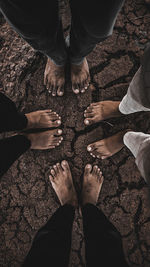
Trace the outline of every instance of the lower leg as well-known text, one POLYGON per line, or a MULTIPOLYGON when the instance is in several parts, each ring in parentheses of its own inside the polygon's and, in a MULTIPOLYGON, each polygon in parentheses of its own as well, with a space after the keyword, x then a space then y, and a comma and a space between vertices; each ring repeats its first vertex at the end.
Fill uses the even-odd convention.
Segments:
POLYGON ((53 187, 62 206, 60 207, 44 227, 42 227, 35 237, 32 247, 25 261, 24 266, 34 266, 36 263, 36 266, 43 266, 47 267, 49 264, 55 267, 61 266, 64 267, 68 266, 69 262, 69 257, 71 245, 71 234, 73 221, 75 212, 75 208, 77 205, 77 198, 75 190, 73 183, 70 169, 68 164, 66 161, 62 161, 61 164, 57 163, 51 170, 49 178, 53 187))
POLYGON ((104 266, 127 266, 126 261, 125 263, 123 252, 120 234, 117 230, 108 220, 102 212, 95 206, 97 202, 102 185, 103 179, 102 174, 100 170, 97 166, 92 167, 91 165, 87 165, 85 168, 83 182, 82 201, 83 205, 82 207, 83 221, 84 233, 85 237, 86 257, 87 267, 99 267, 103 261, 104 266))

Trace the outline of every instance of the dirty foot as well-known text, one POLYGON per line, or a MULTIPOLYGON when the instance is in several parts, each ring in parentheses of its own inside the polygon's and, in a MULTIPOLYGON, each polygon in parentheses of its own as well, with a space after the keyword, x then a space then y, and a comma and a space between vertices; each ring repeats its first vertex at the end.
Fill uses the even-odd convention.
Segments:
POLYGON ((30 141, 31 143, 31 147, 29 148, 34 149, 43 150, 55 148, 57 146, 59 146, 63 139, 62 135, 61 137, 62 131, 61 129, 54 129, 56 130, 51 130, 38 133, 34 133, 28 134, 24 133, 23 135, 27 137, 30 141))
POLYGON ((47 61, 47 62, 44 75, 44 84, 46 87, 49 93, 53 95, 51 96, 57 96, 55 95, 62 96, 63 96, 64 92, 65 76, 65 66, 57 66, 53 61, 48 58, 47 61))
POLYGON ((93 166, 89 164, 88 163, 85 167, 84 174, 83 182, 82 197, 82 204, 84 205, 88 203, 90 203, 96 205, 99 195, 102 185, 104 178, 103 178, 101 170, 99 169, 97 165, 93 166))
POLYGON ((90 104, 90 106, 85 110, 84 115, 85 119, 84 121, 85 125, 90 125, 94 123, 100 122, 100 121, 115 117, 118 117, 122 115, 120 111, 119 112, 119 107, 120 101, 103 101, 99 102, 90 104))
POLYGON ((88 145, 87 149, 92 157, 96 157, 98 158, 105 159, 112 156, 113 155, 122 149, 124 145, 123 140, 123 136, 124 138, 125 133, 129 131, 129 128, 128 130, 124 130, 119 132, 116 134, 112 136, 101 140, 96 142, 89 145, 88 145))
POLYGON ((54 189, 61 204, 61 205, 70 204, 75 207, 78 205, 77 197, 76 192, 74 187, 71 173, 69 165, 67 161, 64 160, 60 163, 62 164, 58 163, 52 167, 49 178, 51 182, 53 189, 54 189))
POLYGON ((49 128, 56 127, 60 126, 61 122, 61 118, 57 113, 52 111, 53 110, 39 110, 41 111, 37 111, 26 114, 24 115, 26 116, 28 121, 26 130, 27 129, 40 128, 49 128))
POLYGON ((88 88, 90 80, 90 77, 88 64, 86 59, 86 57, 80 65, 71 64, 71 75, 72 89, 75 94, 82 93, 84 93, 88 88))

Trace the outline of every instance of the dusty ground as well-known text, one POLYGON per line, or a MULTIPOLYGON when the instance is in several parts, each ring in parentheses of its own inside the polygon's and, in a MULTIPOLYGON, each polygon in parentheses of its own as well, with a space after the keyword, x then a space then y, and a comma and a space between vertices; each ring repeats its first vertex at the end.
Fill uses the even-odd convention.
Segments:
MULTIPOLYGON (((48 95, 46 89, 43 85, 43 76, 46 58, 34 50, 17 35, 1 16, 1 67, 0 78, 2 91, 14 100, 21 111, 26 112, 50 107, 61 115, 63 120, 62 127, 64 135, 64 140, 61 146, 52 151, 28 151, 18 159, 0 181, 0 206, 1 210, 0 215, 0 266, 6 266, 15 267, 20 266, 31 245, 33 239, 37 231, 50 217, 57 208, 59 204, 49 182, 46 174, 52 164, 64 159, 69 161, 76 187, 79 193, 82 179, 83 168, 87 162, 98 164, 103 171, 105 179, 98 205, 122 234, 125 255, 130 266, 150 267, 150 205, 148 201, 148 189, 135 165, 133 156, 126 147, 113 157, 104 161, 92 159, 86 151, 87 144, 113 134, 127 127, 131 127, 136 130, 150 133, 150 113, 139 113, 119 119, 111 119, 112 126, 104 122, 88 128, 84 127, 83 120, 83 112, 90 102, 110 99, 119 100, 123 97, 133 76, 140 64, 140 57, 143 53, 145 45, 150 37, 150 12, 145 5, 143 0, 127 0, 125 5, 118 17, 113 36, 98 46, 88 57, 92 80, 92 84, 96 87, 96 91, 79 96, 74 96, 67 85, 65 96, 61 98, 53 98, 48 95)), ((80 216, 76 214, 73 231, 73 239, 70 266, 85 266, 84 249, 84 241, 82 229, 82 222, 80 216)), ((69 27, 68 11, 63 7, 63 20, 66 34, 69 27)))

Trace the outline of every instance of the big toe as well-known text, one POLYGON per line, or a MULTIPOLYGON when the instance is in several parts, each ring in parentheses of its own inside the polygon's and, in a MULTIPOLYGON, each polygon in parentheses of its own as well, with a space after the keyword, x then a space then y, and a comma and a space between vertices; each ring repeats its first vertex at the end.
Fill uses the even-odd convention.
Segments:
POLYGON ((85 175, 89 174, 90 172, 91 174, 92 166, 91 164, 87 164, 85 167, 85 175))
POLYGON ((84 120, 84 124, 88 126, 93 124, 94 123, 95 123, 93 116, 92 118, 87 118, 84 120))
POLYGON ((62 87, 58 87, 57 92, 58 97, 59 96, 63 96, 64 94, 64 86, 60 86, 62 87))

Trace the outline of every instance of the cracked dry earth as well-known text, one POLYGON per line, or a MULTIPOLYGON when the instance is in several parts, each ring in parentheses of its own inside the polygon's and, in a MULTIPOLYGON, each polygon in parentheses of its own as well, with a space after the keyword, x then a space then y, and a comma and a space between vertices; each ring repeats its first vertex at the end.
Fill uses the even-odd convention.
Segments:
MULTIPOLYGON (((98 45, 88 57, 92 81, 96 91, 88 92, 80 96, 73 95, 70 89, 67 85, 65 96, 61 98, 53 98, 49 96, 43 84, 43 76, 46 59, 43 55, 35 51, 14 32, 1 15, 1 34, 0 39, 1 59, 0 86, 3 92, 15 101, 20 111, 27 112, 40 109, 51 108, 62 116, 62 125, 64 140, 60 146, 50 151, 28 151, 18 159, 3 177, 0 182, 0 266, 20 267, 31 245, 33 239, 38 229, 43 226, 59 206, 58 202, 49 182, 47 173, 51 165, 65 158, 69 161, 77 191, 80 192, 83 170, 86 163, 97 164, 102 170, 105 178, 98 204, 98 206, 121 233, 123 241, 124 252, 129 266, 150 267, 150 202, 148 198, 148 189, 136 166, 132 155, 127 148, 123 148, 120 152, 109 159, 103 161, 91 158, 85 147, 90 143, 111 135, 127 127, 150 134, 150 114, 141 112, 121 118, 108 120, 111 124, 102 122, 90 127, 85 127, 83 123, 83 112, 91 102, 105 100, 121 100, 125 93, 132 78, 140 64, 140 57, 150 36, 150 12, 145 5, 143 0, 127 0, 118 17, 113 34, 110 38, 98 45)), ((84 240, 82 228, 82 221, 80 215, 76 213, 73 229, 70 266, 85 266, 85 259, 84 240)), ((67 3, 61 2, 61 9, 65 36, 69 28, 70 21, 67 3)), ((8 134, 2 134, 1 137, 8 136, 8 134)))

